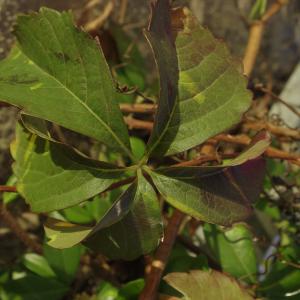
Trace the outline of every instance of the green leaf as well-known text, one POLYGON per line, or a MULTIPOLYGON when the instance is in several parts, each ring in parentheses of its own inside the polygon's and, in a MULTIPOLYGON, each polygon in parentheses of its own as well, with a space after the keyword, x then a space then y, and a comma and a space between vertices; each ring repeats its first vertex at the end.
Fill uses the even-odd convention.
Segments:
MULTIPOLYGON (((148 31, 144 32, 152 50, 155 58, 158 70, 160 82, 160 88, 159 103, 155 118, 154 126, 147 147, 148 155, 151 155, 154 151, 158 152, 157 147, 158 149, 164 139, 173 115, 178 116, 178 106, 177 102, 178 86, 178 63, 176 53, 174 37, 172 33, 170 7, 169 1, 157 1, 152 4, 152 16, 148 31)), ((172 136, 173 138, 176 133, 174 129, 172 136)))
POLYGON ((166 267, 165 273, 178 272, 187 272, 191 270, 200 269, 205 269, 205 270, 209 268, 208 266, 207 257, 204 255, 191 256, 189 252, 185 247, 178 243, 176 243, 173 248, 171 253, 167 264, 166 267))
POLYGON ((118 221, 110 226, 97 231, 94 228, 95 234, 91 234, 85 242, 86 245, 94 250, 99 251, 111 259, 117 259, 132 260, 143 254, 149 253, 157 247, 162 236, 162 223, 160 209, 156 194, 153 188, 140 173, 138 177, 138 182, 134 184, 136 188, 131 190, 127 197, 134 200, 132 200, 129 212, 118 221))
MULTIPOLYGON (((165 274, 176 272, 188 272, 192 270, 207 270, 209 269, 207 257, 203 254, 195 256, 188 251, 185 247, 177 242, 174 246, 171 253, 166 266, 165 270, 165 274)), ((160 292, 164 294, 171 295, 178 295, 178 292, 174 291, 174 289, 169 286, 166 282, 162 281, 160 285, 160 292)))
MULTIPOLYGON (((117 79, 123 84, 130 86, 137 87, 140 91, 144 90, 145 86, 146 69, 145 64, 145 60, 138 49, 137 44, 126 32, 121 26, 117 25, 112 25, 109 29, 113 35, 114 41, 116 44, 118 55, 120 60, 119 64, 115 70, 117 74, 117 79)), ((135 98, 131 95, 132 100, 135 98)), ((128 99, 130 95, 126 95, 128 99)), ((121 96, 125 96, 124 94, 121 96)))
MULTIPOLYGON (((264 225, 266 225, 265 223, 266 217, 270 217, 271 219, 275 221, 280 222, 281 218, 281 215, 279 207, 275 204, 274 203, 270 203, 270 200, 266 198, 260 198, 260 200, 256 203, 255 207, 259 212, 257 213, 260 213, 261 211, 262 214, 264 225)), ((271 227, 275 226, 275 224, 271 224, 274 225, 271 227)))
POLYGON ((54 142, 57 142, 57 140, 53 139, 50 134, 48 130, 47 122, 45 120, 35 117, 28 115, 21 111, 20 115, 20 119, 21 123, 26 130, 32 134, 39 136, 40 138, 54 142))
POLYGON ((117 94, 110 72, 100 47, 86 33, 75 27, 71 15, 66 12, 60 13, 43 7, 38 13, 18 17, 15 34, 19 43, 7 58, 0 63, 0 99, 19 107, 28 114, 56 123, 67 128, 96 139, 119 151, 131 156, 128 133, 116 100, 117 94))
POLYGON ((263 292, 269 299, 276 300, 288 299, 294 300, 298 300, 300 292, 299 289, 300 273, 299 269, 292 267, 286 266, 281 263, 277 263, 272 267, 273 269, 271 275, 268 276, 266 280, 259 289, 259 291, 263 292))
POLYGON ((48 278, 56 278, 55 274, 53 270, 50 266, 48 262, 45 257, 42 256, 34 253, 29 253, 24 255, 23 260, 24 265, 31 271, 35 273, 40 276, 48 278))
POLYGON ((235 280, 221 273, 214 271, 207 272, 203 271, 192 271, 189 273, 171 273, 164 277, 165 281, 185 296, 181 299, 190 300, 207 300, 211 299, 234 300, 249 300, 253 299, 235 280))
MULTIPOLYGON (((130 68, 131 66, 138 67, 140 73, 144 75, 146 74, 145 65, 145 60, 143 56, 138 47, 138 43, 129 35, 127 30, 121 26, 117 24, 111 24, 109 29, 116 43, 117 50, 120 57, 121 62, 126 64, 125 72, 128 67, 130 68)), ((140 86, 138 87, 141 89, 144 87, 140 86)))
POLYGON ((267 7, 268 1, 269 0, 256 0, 256 1, 252 7, 251 11, 249 15, 249 18, 253 20, 258 19, 265 13, 267 7))
POLYGON ((158 244, 162 234, 162 225, 159 207, 155 192, 149 183, 143 177, 139 177, 138 183, 133 183, 119 198, 106 213, 102 219, 92 228, 81 226, 52 219, 49 219, 45 226, 46 235, 50 238, 49 245, 61 249, 71 247, 81 242, 86 246, 94 250, 102 253, 112 259, 120 259, 131 260, 145 253, 152 251, 158 244))
POLYGON ((47 236, 50 240, 47 244, 55 248, 62 249, 71 247, 83 241, 87 238, 95 234, 102 229, 112 225, 117 222, 121 220, 129 211, 134 200, 133 196, 136 190, 136 183, 133 183, 128 189, 124 191, 121 195, 107 210, 102 217, 94 227, 87 227, 74 224, 50 218, 48 220, 45 225, 45 231, 47 236))
POLYGON ((24 128, 19 125, 17 125, 16 140, 12 147, 12 153, 16 162, 13 169, 18 179, 17 190, 31 206, 33 211, 37 212, 50 211, 61 209, 75 205, 103 191, 119 178, 123 175, 124 171, 108 164, 88 159, 72 149, 62 144, 53 142, 39 138, 35 135, 28 134, 24 128))
POLYGON ((98 288, 97 298, 95 299, 104 300, 136 300, 141 292, 144 286, 144 279, 136 279, 125 284, 119 289, 107 282, 102 282, 100 286, 98 288))
POLYGON ((283 257, 274 262, 274 264, 271 264, 269 268, 269 272, 267 276, 258 289, 258 290, 262 292, 271 299, 278 300, 285 299, 299 299, 299 295, 300 293, 299 289, 300 275, 300 269, 285 263, 289 261, 299 265, 300 261, 300 253, 298 245, 289 245, 288 247, 280 249, 280 253, 283 257))
POLYGON ((62 282, 69 284, 74 278, 77 272, 80 262, 80 258, 83 252, 83 247, 79 245, 66 249, 56 249, 45 244, 44 249, 44 255, 46 260, 47 260, 51 267, 55 272, 58 279, 62 282))
POLYGON ((118 289, 111 284, 107 282, 102 282, 99 288, 96 300, 116 300, 118 296, 119 292, 118 289))
POLYGON ((94 219, 93 215, 89 212, 86 206, 77 205, 72 207, 64 209, 62 212, 63 215, 69 222, 79 224, 86 225, 84 224, 89 224, 93 223, 94 219))
POLYGON ((205 231, 206 239, 212 251, 220 263, 223 271, 241 280, 256 283, 256 278, 257 268, 256 255, 253 242, 253 237, 248 227, 244 224, 237 224, 225 231, 222 231, 214 225, 205 224, 205 231))
POLYGON ((251 93, 246 89, 247 81, 242 74, 241 63, 232 57, 224 43, 214 38, 210 32, 203 28, 187 8, 181 8, 173 10, 171 20, 168 11, 167 1, 157 1, 154 7, 150 28, 156 28, 157 40, 163 45, 155 46, 158 42, 152 38, 150 42, 155 50, 161 81, 161 90, 158 109, 153 132, 148 148, 150 154, 156 156, 175 154, 191 148, 202 143, 209 138, 231 127, 240 121, 242 114, 249 108, 251 100, 251 93), (176 51, 174 51, 172 42, 164 42, 167 38, 165 33, 172 34, 175 39, 176 51), (177 94, 177 80, 178 82, 178 97, 177 94), (162 15, 167 17, 161 18, 162 15))
POLYGON ((92 201, 89 201, 85 203, 85 208, 93 218, 94 220, 98 222, 105 214, 109 209, 111 207, 115 200, 113 196, 117 192, 119 192, 119 190, 115 190, 110 192, 95 196, 92 201))
POLYGON ((46 243, 50 246, 59 249, 63 249, 72 247, 80 243, 83 239, 87 237, 92 230, 92 228, 74 224, 54 219, 49 218, 44 225, 46 235, 50 240, 46 243))
POLYGON ((134 300, 138 298, 143 289, 145 284, 144 279, 141 278, 128 282, 121 287, 119 291, 120 297, 117 299, 120 300, 134 300))
POLYGON ((4 290, 10 295, 9 299, 24 300, 61 300, 64 295, 68 291, 69 287, 68 287, 54 279, 41 277, 34 275, 28 275, 19 279, 13 280, 8 283, 4 285, 4 290))
POLYGON ((225 162, 224 166, 235 166, 243 164, 243 163, 256 158, 262 155, 266 150, 269 146, 271 142, 271 138, 269 133, 267 131, 261 130, 263 131, 258 132, 252 139, 250 144, 249 145, 239 156, 232 160, 229 160, 226 164, 225 162))
POLYGON ((143 140, 139 138, 135 137, 130 137, 130 142, 132 150, 133 156, 138 160, 139 160, 144 156, 145 152, 146 146, 143 140))
POLYGON ((264 133, 260 133, 255 139, 248 149, 238 157, 230 162, 220 166, 213 166, 173 167, 163 168, 153 171, 145 168, 149 173, 158 190, 169 203, 180 210, 194 217, 207 222, 228 226, 235 222, 242 220, 248 217, 252 210, 251 203, 258 198, 262 184, 265 169, 265 165, 264 161, 261 157, 254 159, 258 155, 262 154, 268 145, 268 138, 264 133))

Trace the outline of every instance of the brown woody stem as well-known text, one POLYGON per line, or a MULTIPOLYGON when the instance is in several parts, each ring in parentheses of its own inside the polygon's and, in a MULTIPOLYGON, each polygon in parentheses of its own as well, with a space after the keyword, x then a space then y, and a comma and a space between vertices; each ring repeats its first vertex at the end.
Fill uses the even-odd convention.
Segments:
POLYGON ((143 113, 147 114, 147 113, 151 114, 156 112, 157 106, 156 104, 133 104, 121 103, 120 106, 121 111, 125 113, 143 113))
POLYGON ((255 87, 256 89, 261 91, 270 96, 274 99, 274 100, 279 102, 285 106, 291 111, 299 117, 300 117, 300 113, 296 108, 285 101, 278 96, 270 90, 260 85, 256 85, 255 87))
POLYGON ((274 15, 279 12, 284 5, 288 4, 288 0, 278 0, 273 3, 261 18, 261 19, 253 22, 250 27, 248 40, 245 52, 243 61, 244 67, 244 73, 248 76, 250 76, 254 67, 257 56, 259 52, 264 31, 266 25, 270 18, 274 15))
POLYGON ((1 186, 0 184, 0 192, 17 192, 17 190, 15 186, 1 186))
POLYGON ((181 212, 177 210, 175 210, 172 216, 169 221, 165 231, 164 239, 161 243, 156 252, 153 260, 150 267, 150 271, 148 275, 146 275, 146 281, 145 286, 142 292, 139 297, 139 300, 156 300, 157 296, 158 288, 170 254, 176 239, 179 228, 183 220, 185 215, 181 212))

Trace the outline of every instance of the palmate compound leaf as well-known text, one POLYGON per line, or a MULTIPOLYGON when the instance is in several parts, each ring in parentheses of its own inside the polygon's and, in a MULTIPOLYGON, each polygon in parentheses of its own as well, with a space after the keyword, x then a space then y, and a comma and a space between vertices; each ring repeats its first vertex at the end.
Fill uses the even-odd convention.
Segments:
POLYGON ((174 9, 169 16, 169 0, 157 0, 152 8, 152 18, 146 36, 153 50, 158 67, 160 78, 160 93, 157 113, 152 135, 148 144, 148 155, 153 156, 169 155, 181 152, 202 143, 210 137, 228 129, 239 121, 242 115, 249 107, 251 99, 251 94, 246 88, 247 80, 242 74, 241 64, 232 57, 224 43, 215 39, 209 31, 203 28, 187 8, 174 9))
POLYGON ((251 204, 258 198, 264 176, 265 166, 264 159, 260 156, 265 150, 269 144, 269 137, 265 132, 261 132, 253 139, 253 143, 237 158, 220 166, 211 166, 173 167, 163 168, 153 171, 146 169, 149 173, 154 183, 161 195, 172 205, 182 211, 194 217, 207 222, 227 226, 233 223, 247 218, 252 211, 251 204))
POLYGON ((21 108, 25 113, 56 123, 67 128, 96 139, 106 144, 115 150, 131 156, 128 133, 119 108, 116 102, 117 94, 111 75, 100 46, 85 33, 74 26, 71 15, 65 12, 61 13, 43 7, 39 13, 19 17, 15 31, 18 43, 9 56, 4 60, 0 62, 0 99, 21 108))
POLYGON ((215 271, 192 271, 188 273, 171 273, 164 277, 164 279, 167 283, 180 292, 184 296, 184 300, 211 300, 215 299, 224 300, 254 300, 238 283, 238 282, 222 273, 215 271))
POLYGON ((33 134, 28 133, 25 128, 18 123, 16 131, 16 139, 12 146, 12 154, 15 160, 13 168, 18 180, 17 185, 17 190, 31 206, 32 210, 36 212, 46 212, 61 209, 75 205, 94 196, 108 188, 110 185, 124 176, 125 170, 106 163, 91 160, 85 157, 71 148, 59 143, 43 139, 33 134))
POLYGON ((162 221, 159 204, 155 192, 149 182, 139 173, 136 181, 132 184, 127 189, 93 228, 86 227, 51 219, 45 226, 45 230, 47 235, 50 240, 48 244, 53 247, 60 248, 67 248, 81 242, 88 247, 102 253, 112 259, 117 259, 132 260, 143 254, 149 253, 157 247, 163 233, 162 221))

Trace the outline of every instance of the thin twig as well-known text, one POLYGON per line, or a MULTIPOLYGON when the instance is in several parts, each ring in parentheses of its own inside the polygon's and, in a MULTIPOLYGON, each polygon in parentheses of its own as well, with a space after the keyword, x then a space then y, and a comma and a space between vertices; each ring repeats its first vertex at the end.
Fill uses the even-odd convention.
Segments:
POLYGON ((128 0, 121 0, 119 14, 119 16, 118 20, 120 24, 123 24, 125 20, 126 13, 128 5, 128 0))
MULTIPOLYGON (((300 131, 297 129, 293 129, 282 127, 277 126, 270 123, 265 122, 256 120, 252 120, 248 119, 246 123, 243 123, 244 127, 258 130, 265 129, 276 135, 289 137, 298 140, 300 139, 300 131)), ((123 112, 128 113, 153 113, 156 111, 157 105, 153 104, 121 104, 120 107, 123 112)), ((152 130, 153 126, 153 122, 138 120, 131 117, 125 117, 125 121, 130 129, 135 128, 141 129, 152 130)), ((275 98, 279 101, 283 103, 284 101, 275 95, 271 92, 263 88, 259 88, 260 90, 270 94, 271 96, 275 98)), ((300 117, 300 114, 295 108, 291 107, 289 108, 300 117)), ((286 106, 290 106, 289 104, 285 103, 286 106)))
POLYGON ((80 26, 85 26, 83 25, 87 23, 87 19, 88 20, 92 10, 93 10, 95 6, 99 5, 99 0, 88 0, 87 2, 81 10, 81 13, 77 21, 77 25, 80 26))
POLYGON ((241 145, 245 145, 245 146, 250 144, 251 140, 251 138, 245 134, 234 135, 228 134, 220 134, 212 138, 222 142, 226 142, 241 145))
MULTIPOLYGON (((281 159, 300 166, 300 154, 295 153, 291 153, 272 147, 268 147, 264 155, 267 157, 277 159, 281 159)), ((218 161, 220 157, 221 158, 228 158, 235 157, 239 154, 235 153, 232 154, 214 155, 201 156, 200 158, 191 160, 178 163, 173 166, 195 166, 200 165, 206 162, 218 161)), ((229 134, 221 134, 214 137, 215 140, 220 141, 246 146, 250 144, 251 138, 246 135, 242 134, 237 136, 233 136, 229 134)))
MULTIPOLYGON (((291 153, 272 147, 268 147, 265 153, 265 156, 272 158, 280 159, 289 161, 291 163, 296 165, 300 165, 300 155, 295 153, 291 153)), ((145 121, 138 120, 131 117, 125 117, 125 121, 127 125, 128 125, 130 129, 142 129, 146 130, 151 131, 153 127, 153 122, 145 121)), ((247 135, 240 135, 236 137, 229 135, 221 135, 216 136, 212 139, 216 139, 219 141, 223 141, 243 145, 248 145, 251 140, 247 135)), ((204 162, 212 161, 217 160, 217 157, 212 155, 213 156, 204 156, 198 159, 193 160, 180 163, 181 165, 188 166, 198 165, 204 162)), ((282 129, 281 134, 287 133, 287 129, 282 129)), ((256 126, 255 124, 252 126, 256 126)), ((271 128, 274 129, 274 127, 271 128)))
POLYGON ((162 241, 155 254, 154 259, 151 264, 150 271, 146 277, 146 281, 145 286, 140 296, 139 295, 139 300, 157 300, 157 293, 160 281, 170 254, 176 239, 178 231, 183 220, 185 215, 181 211, 175 210, 166 227, 165 232, 164 240, 162 241))
POLYGON ((124 117, 125 123, 127 124, 129 129, 141 129, 149 131, 152 131, 153 127, 153 122, 139 120, 131 117, 132 116, 127 116, 129 117, 124 117))
POLYGON ((273 3, 261 18, 261 19, 253 22, 250 27, 248 40, 245 52, 243 61, 244 65, 244 73, 248 76, 252 75, 251 74, 260 48, 263 35, 266 24, 272 16, 279 12, 283 6, 288 4, 288 0, 278 0, 273 3))
MULTIPOLYGON (((286 160, 294 164, 299 165, 300 161, 300 154, 295 153, 291 153, 272 147, 268 147, 265 153, 265 156, 278 159, 286 160)), ((245 145, 249 145, 251 141, 251 138, 246 135, 242 134, 237 136, 233 136, 228 134, 221 134, 213 138, 222 141, 236 144, 245 145)))
MULTIPOLYGON (((157 104, 138 104, 140 103, 133 104, 121 103, 120 106, 121 111, 125 113, 143 113, 148 114, 155 113, 157 108, 157 104)), ((256 84, 255 89, 259 90, 269 95, 275 100, 283 104, 298 116, 300 117, 300 112, 294 107, 286 102, 275 94, 270 90, 261 86, 262 85, 257 85, 256 84)))
POLYGON ((293 153, 289 153, 272 147, 268 147, 265 153, 265 154, 267 157, 277 159, 285 160, 291 163, 299 166, 300 164, 300 154, 293 153))
POLYGON ((0 192, 17 192, 17 190, 15 186, 0 186, 0 192))
POLYGON ((90 10, 99 4, 99 0, 91 0, 89 1, 88 1, 83 10, 83 11, 90 10))
POLYGON ((31 249, 35 252, 39 254, 42 254, 42 246, 29 236, 27 232, 21 228, 21 226, 17 223, 16 218, 11 215, 11 214, 1 202, 0 205, 0 215, 1 219, 11 230, 27 247, 31 249))
POLYGON ((249 119, 241 125, 243 128, 248 130, 250 129, 254 130, 259 131, 264 129, 275 135, 280 136, 291 138, 295 140, 300 140, 300 131, 299 129, 295 129, 279 126, 277 126, 271 123, 257 120, 251 120, 249 119))
POLYGON ((200 157, 196 159, 185 161, 184 161, 171 166, 181 167, 185 166, 194 166, 201 165, 208 162, 219 162, 220 158, 233 158, 239 155, 237 154, 227 154, 222 156, 215 154, 211 155, 203 155, 200 157))
POLYGON ((255 88, 269 95, 275 100, 279 102, 285 106, 291 111, 299 117, 300 117, 300 113, 296 108, 285 101, 275 94, 270 90, 261 86, 262 85, 256 85, 255 88))
POLYGON ((120 104, 120 110, 121 108, 122 112, 129 113, 140 113, 151 114, 156 112, 157 106, 156 104, 129 104, 124 103, 120 104))
POLYGON ((103 193, 109 191, 113 190, 128 184, 132 183, 135 179, 137 177, 129 177, 125 179, 112 184, 113 185, 111 185, 104 191, 103 192, 103 193))
MULTIPOLYGON (((253 107, 253 113, 259 118, 257 119, 261 119, 267 116, 269 111, 269 104, 271 103, 272 99, 272 98, 269 94, 265 93, 263 97, 259 97, 258 101, 255 101, 252 103, 253 107)), ((272 90, 273 86, 273 78, 270 72, 268 71, 267 77, 268 77, 266 88, 269 90, 272 90)))
POLYGON ((102 14, 101 13, 98 17, 84 25, 84 29, 88 32, 96 30, 100 28, 108 18, 111 14, 114 8, 114 1, 109 1, 104 8, 102 14))

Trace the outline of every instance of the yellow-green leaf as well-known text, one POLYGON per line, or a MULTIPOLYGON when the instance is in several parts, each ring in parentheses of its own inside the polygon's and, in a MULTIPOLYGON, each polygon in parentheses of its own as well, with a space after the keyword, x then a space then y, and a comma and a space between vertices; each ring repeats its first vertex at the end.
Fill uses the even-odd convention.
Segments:
POLYGON ((171 273, 164 277, 164 279, 167 283, 180 292, 184 296, 183 300, 213 300, 217 299, 224 300, 253 300, 253 298, 239 285, 237 281, 219 272, 213 271, 192 271, 189 273, 171 273))
POLYGON ((67 128, 96 139, 106 144, 110 147, 131 157, 128 133, 116 100, 117 94, 110 72, 100 46, 86 33, 75 27, 70 13, 65 12, 61 13, 43 7, 40 12, 18 17, 15 34, 19 43, 7 58, 0 62, 0 99, 21 108, 26 113, 58 124, 67 128))

